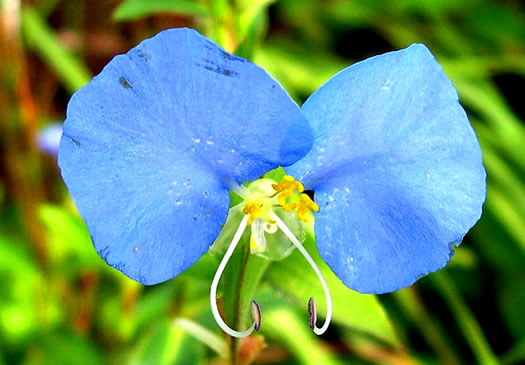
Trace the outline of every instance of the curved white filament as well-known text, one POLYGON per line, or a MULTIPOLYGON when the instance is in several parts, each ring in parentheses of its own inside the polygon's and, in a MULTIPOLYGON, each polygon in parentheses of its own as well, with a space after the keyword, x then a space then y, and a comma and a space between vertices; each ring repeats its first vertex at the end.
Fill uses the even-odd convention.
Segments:
POLYGON ((275 221, 278 226, 283 232, 292 242, 305 258, 316 273, 321 283, 325 293, 327 310, 325 322, 321 328, 319 328, 314 324, 313 332, 317 335, 322 335, 327 329, 330 323, 332 314, 332 305, 331 296, 326 283, 320 271, 320 270, 306 250, 290 230, 280 218, 276 214, 272 212, 272 217, 275 221))
POLYGON ((232 240, 232 241, 218 267, 211 285, 210 292, 210 302, 212 313, 217 323, 222 330, 233 337, 241 338, 246 337, 252 333, 256 324, 255 320, 247 330, 241 332, 233 330, 225 323, 220 315, 217 307, 216 296, 218 284, 227 263, 231 257, 246 228, 249 215, 245 215, 242 220, 232 240))

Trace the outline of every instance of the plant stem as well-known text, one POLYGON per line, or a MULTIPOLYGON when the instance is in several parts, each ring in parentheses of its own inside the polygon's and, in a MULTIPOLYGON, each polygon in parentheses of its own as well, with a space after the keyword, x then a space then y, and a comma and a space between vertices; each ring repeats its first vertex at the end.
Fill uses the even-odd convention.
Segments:
MULTIPOLYGON (((249 250, 247 249, 247 245, 242 245, 243 250, 243 254, 242 265, 238 283, 236 293, 234 304, 234 309, 233 328, 238 329, 244 327, 245 319, 243 321, 244 316, 243 309, 241 303, 241 299, 242 291, 244 286, 246 275, 246 269, 249 256, 249 250)), ((234 337, 232 337, 230 345, 230 359, 232 365, 237 365, 238 353, 240 345, 241 339, 234 337)))

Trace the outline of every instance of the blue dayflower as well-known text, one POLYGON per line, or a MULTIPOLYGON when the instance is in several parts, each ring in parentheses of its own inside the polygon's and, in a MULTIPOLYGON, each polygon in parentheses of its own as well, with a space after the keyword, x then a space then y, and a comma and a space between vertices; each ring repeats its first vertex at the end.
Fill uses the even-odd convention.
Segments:
POLYGON ((251 304, 255 319, 248 331, 239 332, 227 327, 218 312, 214 295, 222 272, 245 230, 249 227, 251 252, 259 254, 270 248, 272 238, 287 239, 302 252, 321 280, 328 302, 326 320, 322 328, 315 327, 315 302, 309 302, 310 324, 318 335, 327 329, 331 315, 330 294, 320 271, 301 244, 299 222, 308 221, 316 211, 315 230, 318 249, 330 267, 349 288, 368 293, 382 293, 408 286, 421 276, 445 266, 463 237, 479 218, 485 195, 485 176, 479 145, 451 82, 425 46, 416 45, 357 63, 334 76, 299 108, 277 82, 258 66, 229 53, 191 29, 172 29, 144 41, 124 55, 116 56, 93 81, 73 95, 69 104, 59 154, 59 167, 73 198, 90 231, 95 248, 105 261, 131 278, 148 285, 168 280, 192 265, 217 238, 230 209, 229 190, 235 191, 244 201, 230 210, 227 226, 234 221, 231 242, 212 282, 210 300, 213 314, 224 332, 241 338, 260 326, 260 310, 256 303, 251 304), (259 177, 278 166, 284 166, 288 174, 280 181, 259 177), (315 190, 315 203, 303 190, 315 190))

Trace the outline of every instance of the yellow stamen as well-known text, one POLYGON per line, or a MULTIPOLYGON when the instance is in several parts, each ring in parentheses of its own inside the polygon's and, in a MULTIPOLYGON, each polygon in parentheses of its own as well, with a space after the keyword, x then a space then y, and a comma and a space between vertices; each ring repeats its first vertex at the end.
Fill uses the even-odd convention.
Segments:
POLYGON ((286 200, 294 195, 296 191, 300 193, 304 192, 304 188, 303 184, 297 181, 293 177, 289 175, 285 175, 282 181, 277 184, 272 185, 273 189, 279 193, 277 200, 280 206, 286 211, 292 211, 296 209, 298 205, 294 202, 288 203, 286 200))
POLYGON ((294 189, 300 193, 304 192, 304 188, 303 184, 298 181, 296 181, 293 177, 289 175, 285 175, 282 181, 277 184, 272 185, 273 189, 277 191, 277 192, 290 191, 293 193, 294 189))
POLYGON ((262 213, 262 204, 260 204, 256 202, 248 202, 245 206, 242 213, 250 215, 247 224, 250 226, 254 219, 255 219, 259 218, 262 213))
POLYGON ((301 200, 296 203, 299 207, 298 212, 297 210, 297 215, 299 219, 305 221, 303 222, 307 222, 309 221, 309 217, 308 212, 309 214, 310 210, 315 211, 319 211, 319 206, 313 201, 311 199, 308 195, 304 193, 300 195, 301 200))
POLYGON ((295 193, 291 190, 284 190, 278 195, 277 199, 280 206, 286 211, 291 211, 295 209, 297 204, 293 203, 288 203, 287 204, 286 199, 290 197, 295 193))
POLYGON ((314 211, 318 211, 319 209, 318 205, 311 200, 309 196, 303 193, 304 189, 304 185, 289 175, 285 175, 280 183, 272 185, 273 189, 278 192, 277 201, 284 211, 292 211, 298 208, 297 215, 299 219, 305 222, 309 222, 309 214, 310 210, 314 211), (292 197, 297 193, 295 192, 301 193, 299 201, 287 202, 287 199, 292 197))

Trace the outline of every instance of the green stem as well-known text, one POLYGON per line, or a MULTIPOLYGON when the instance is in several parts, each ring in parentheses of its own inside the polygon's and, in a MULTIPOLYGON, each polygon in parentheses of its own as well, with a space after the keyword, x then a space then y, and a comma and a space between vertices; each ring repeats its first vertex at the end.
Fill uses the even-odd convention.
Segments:
MULTIPOLYGON (((268 260, 255 255, 250 254, 248 242, 244 241, 242 245, 243 250, 240 270, 237 277, 237 285, 235 289, 235 298, 233 302, 234 307, 232 313, 234 329, 243 329, 247 327, 247 322, 249 315, 250 302, 254 298, 257 287, 270 264, 268 260)), ((238 365, 238 360, 237 355, 242 343, 241 339, 236 338, 232 338, 230 345, 230 356, 232 365, 238 365)))
MULTIPOLYGON (((246 275, 246 269, 249 256, 249 251, 246 247, 246 245, 243 245, 243 258, 241 270, 234 303, 234 316, 233 321, 234 329, 244 328, 244 325, 246 321, 244 316, 245 312, 241 305, 241 300, 242 290, 244 286, 246 275)), ((240 347, 241 339, 234 337, 233 336, 230 345, 230 357, 232 365, 237 365, 238 356, 237 355, 240 347)))

